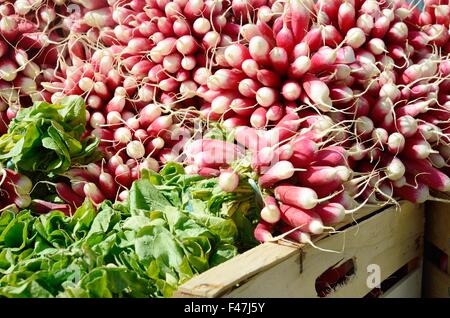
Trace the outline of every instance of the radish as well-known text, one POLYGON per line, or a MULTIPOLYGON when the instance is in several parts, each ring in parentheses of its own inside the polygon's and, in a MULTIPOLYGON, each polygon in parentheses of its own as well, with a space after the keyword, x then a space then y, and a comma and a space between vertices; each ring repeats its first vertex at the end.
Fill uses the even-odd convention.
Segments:
POLYGON ((365 136, 369 135, 373 132, 374 128, 374 124, 372 120, 369 117, 365 116, 360 116, 355 122, 355 129, 358 134, 358 136, 365 136))
POLYGON ((259 66, 257 62, 255 60, 251 59, 247 59, 242 62, 242 70, 248 77, 252 78, 256 78, 257 71, 259 70, 259 66))
POLYGON ((441 156, 447 161, 449 161, 450 159, 450 145, 442 144, 437 147, 439 148, 437 148, 441 156))
POLYGON ((231 110, 232 110, 238 115, 247 117, 253 114, 255 105, 254 100, 246 98, 234 98, 231 102, 229 106, 231 110))
POLYGON ((172 115, 167 115, 165 116, 161 116, 157 118, 148 126, 147 131, 151 136, 157 136, 167 130, 172 126, 173 122, 172 115))
POLYGON ((140 161, 139 167, 141 171, 144 169, 151 170, 156 172, 159 171, 159 163, 154 158, 148 157, 149 158, 145 158, 141 163, 140 161))
POLYGON ((404 165, 400 159, 396 158, 394 158, 386 167, 386 176, 391 180, 396 181, 403 177, 405 173, 406 169, 404 165))
POLYGON ((257 151, 260 149, 269 145, 269 142, 259 135, 257 130, 253 128, 243 126, 236 128, 235 134, 235 138, 238 143, 246 148, 251 150, 253 151, 257 151))
POLYGON ((98 178, 100 175, 101 171, 101 167, 98 165, 94 163, 89 163, 86 167, 87 172, 94 180, 98 178))
POLYGON ((289 160, 295 168, 300 168, 309 167, 310 163, 314 161, 318 150, 318 146, 315 142, 308 138, 299 138, 293 140, 292 144, 293 154, 289 160))
POLYGON ((223 171, 220 173, 219 180, 219 185, 222 190, 226 192, 234 192, 238 186, 239 182, 239 175, 235 172, 231 170, 232 171, 223 171))
POLYGON ((386 49, 385 42, 384 44, 383 40, 376 38, 372 38, 367 44, 369 50, 375 55, 379 55, 387 52, 386 49))
POLYGON ((321 204, 315 207, 314 210, 320 217, 324 225, 331 225, 336 224, 343 221, 346 215, 344 206, 338 203, 336 203, 330 202, 332 203, 327 203, 321 204))
POLYGON ((144 146, 141 142, 137 140, 133 140, 128 143, 126 147, 126 152, 129 157, 133 159, 141 159, 145 154, 145 150, 144 146))
POLYGON ((253 98, 256 96, 256 92, 260 87, 261 89, 261 84, 254 80, 249 78, 245 79, 244 79, 239 83, 238 88, 239 92, 244 96, 249 98, 253 98))
POLYGON ((322 112, 327 112, 331 110, 332 104, 330 97, 330 92, 328 86, 316 77, 311 75, 305 77, 303 83, 303 87, 306 93, 322 112))
POLYGON ((313 189, 304 187, 299 187, 287 185, 280 185, 275 188, 274 193, 276 199, 284 203, 304 209, 313 209, 319 202, 316 192, 313 189))
POLYGON ((101 172, 99 176, 99 183, 100 189, 107 199, 114 200, 116 196, 117 188, 116 184, 112 175, 106 172, 101 172))
POLYGON ((315 157, 314 164, 321 166, 341 166, 346 165, 348 156, 345 148, 338 146, 329 146, 329 147, 318 150, 315 157))
POLYGON ((294 62, 290 65, 288 70, 289 76, 295 79, 299 79, 310 69, 311 65, 311 61, 309 57, 307 56, 300 56, 296 58, 294 62))
POLYGON ((317 52, 312 55, 311 60, 311 64, 308 70, 309 72, 313 73, 317 73, 324 70, 329 68, 330 66, 336 62, 337 56, 337 52, 331 48, 327 46, 322 46, 317 52))
POLYGON ((238 87, 238 82, 244 78, 244 74, 240 71, 235 69, 234 70, 220 69, 214 73, 214 75, 209 77, 207 81, 207 85, 209 89, 215 90, 224 89, 234 89, 238 87))
POLYGON ((341 181, 348 181, 346 180, 341 180, 341 172, 347 174, 348 172, 346 168, 342 166, 337 167, 321 166, 308 166, 305 171, 301 171, 297 172, 299 182, 306 186, 313 187, 311 188, 327 185, 328 183, 332 183, 337 180, 341 181))
POLYGON ((406 185, 401 187, 394 187, 394 195, 400 197, 409 201, 418 204, 423 203, 430 198, 429 188, 426 184, 418 183, 417 186, 410 185, 406 185))
POLYGON ((101 28, 114 26, 115 25, 115 21, 113 21, 112 16, 112 9, 108 7, 104 7, 106 8, 103 8, 87 12, 84 16, 83 18, 83 22, 92 27, 101 28))
POLYGON ((277 100, 278 96, 278 94, 276 90, 272 88, 268 87, 261 87, 256 93, 256 100, 258 104, 264 107, 268 107, 272 105, 277 100))
POLYGON ((279 86, 281 82, 279 77, 278 74, 272 71, 265 69, 261 69, 257 71, 256 76, 258 80, 262 85, 270 87, 277 87, 279 86))
POLYGON ((295 58, 295 59, 301 56, 309 56, 310 54, 310 50, 309 45, 303 42, 299 42, 294 48, 293 58, 295 58))
POLYGON ((239 158, 236 153, 222 150, 209 149, 211 150, 206 150, 199 153, 195 155, 194 161, 195 165, 201 168, 203 167, 214 168, 216 169, 230 164, 239 158))
POLYGON ((130 130, 128 128, 124 127, 119 127, 114 133, 114 140, 119 143, 126 144, 132 140, 132 134, 130 130))
POLYGON ((337 203, 341 205, 346 209, 345 213, 347 213, 347 211, 353 211, 358 205, 357 201, 346 191, 342 191, 330 199, 329 202, 332 202, 337 203))
POLYGON ((272 240, 273 238, 272 234, 271 234, 273 227, 272 225, 267 223, 263 221, 260 221, 256 226, 254 232, 254 236, 258 241, 262 242, 266 242, 272 240))
POLYGON ((223 114, 227 112, 230 108, 230 106, 235 97, 232 93, 227 95, 220 95, 214 98, 214 99, 211 104, 211 107, 212 111, 218 114, 223 114))
POLYGON ((440 169, 446 167, 447 165, 446 161, 443 156, 442 156, 438 153, 433 153, 429 155, 429 158, 431 162, 434 167, 440 169))
POLYGON ((392 182, 392 184, 393 186, 398 188, 403 187, 407 184, 407 180, 405 176, 401 177, 401 178, 397 180, 392 182))
POLYGON ((130 169, 127 165, 123 164, 119 164, 114 170, 115 180, 118 184, 124 186, 124 187, 128 187, 130 186, 132 181, 131 177, 131 173, 130 169))
POLYGON ((294 174, 295 170, 291 162, 287 161, 280 161, 276 163, 270 168, 269 168, 265 174, 259 178, 259 182, 260 186, 265 187, 269 187, 273 186, 277 182, 291 178, 294 174))
POLYGON ((290 2, 291 24, 293 36, 296 42, 301 41, 305 35, 307 31, 310 20, 311 9, 307 3, 299 0, 294 0, 290 2))
POLYGON ((108 169, 111 173, 115 173, 114 172, 118 166, 124 163, 122 158, 120 155, 116 154, 112 156, 111 157, 107 162, 107 165, 108 169))
POLYGON ((313 211, 304 210, 290 206, 286 204, 281 204, 280 207, 281 215, 281 219, 289 225, 293 227, 298 228, 302 231, 314 234, 320 234, 324 231, 324 226, 321 220, 319 215, 313 211))
POLYGON ((289 160, 293 154, 293 150, 291 144, 286 144, 275 149, 272 147, 265 147, 259 150, 257 154, 253 156, 252 165, 253 169, 260 170, 266 172, 269 166, 281 160, 289 160), (260 169, 263 168, 265 169, 260 169))
POLYGON ((357 27, 355 27, 348 30, 345 40, 346 44, 347 44, 354 49, 356 49, 362 46, 366 41, 366 36, 361 28, 357 27))
POLYGON ((248 59, 251 58, 250 55, 248 48, 243 45, 239 44, 235 44, 228 46, 225 50, 224 55, 225 53, 225 58, 229 65, 236 68, 241 68, 243 62, 248 59))
POLYGON ((269 55, 273 69, 274 69, 278 70, 276 71, 283 74, 287 72, 289 65, 289 56, 286 50, 282 47, 276 47, 271 50, 269 55))
POLYGON ((395 110, 397 115, 399 116, 403 116, 407 115, 408 116, 415 117, 422 113, 423 113, 427 112, 432 101, 421 101, 417 102, 400 107, 395 110))
POLYGON ((278 222, 280 219, 281 214, 279 209, 278 204, 274 197, 270 196, 266 196, 264 199, 265 206, 264 207, 261 211, 260 215, 262 220, 270 224, 274 224, 278 222))
POLYGON ((425 160, 421 160, 405 158, 402 158, 403 163, 407 169, 408 173, 412 175, 417 178, 417 181, 425 184, 429 186, 429 187, 438 191, 446 192, 450 191, 450 178, 445 174, 439 170, 433 167, 431 163, 425 160))
POLYGON ((191 169, 186 170, 191 172, 188 173, 195 174, 200 175, 200 176, 209 178, 214 177, 218 177, 220 174, 220 170, 212 168, 206 167, 198 168, 200 167, 192 166, 187 166, 192 168, 192 171, 189 170, 191 169))
POLYGON ((222 124, 224 128, 228 131, 229 131, 240 126, 246 126, 248 125, 248 121, 247 120, 235 117, 234 117, 224 120, 224 122, 222 124))
POLYGON ((85 195, 91 199, 95 204, 99 204, 103 202, 106 199, 102 192, 100 191, 95 183, 89 182, 90 183, 86 183, 83 188, 85 195))
POLYGON ((0 63, 1 63, 0 70, 0 79, 1 79, 8 82, 12 81, 16 78, 18 66, 12 61, 8 59, 2 59, 0 63))
POLYGON ((31 209, 35 212, 43 214, 46 213, 57 210, 63 212, 65 215, 70 216, 72 211, 71 207, 67 204, 58 204, 49 202, 42 200, 37 199, 33 199, 31 202, 31 209))
POLYGON ((14 187, 17 194, 21 195, 25 195, 29 194, 32 190, 33 186, 32 181, 26 176, 16 172, 10 169, 2 169, 2 174, 6 174, 5 181, 6 183, 11 182, 11 183, 14 187))
POLYGON ((302 91, 300 86, 297 82, 293 81, 286 81, 283 85, 282 89, 282 93, 281 93, 285 99, 289 101, 293 101, 297 100, 300 96, 302 91))
POLYGON ((269 55, 271 48, 269 43, 261 36, 255 36, 250 39, 249 46, 249 52, 252 58, 257 62, 263 64, 269 64, 270 62, 269 55))
POLYGON ((266 115, 267 120, 275 122, 275 121, 280 121, 284 114, 284 110, 282 106, 278 106, 277 104, 274 104, 267 110, 266 115))
POLYGON ((356 60, 354 51, 352 47, 348 46, 343 46, 337 50, 336 55, 335 63, 338 64, 350 64, 355 62, 356 60))
POLYGON ((397 22, 391 27, 387 33, 387 39, 393 43, 401 43, 407 39, 408 33, 408 26, 403 22, 397 22))
POLYGON ((280 229, 281 232, 285 234, 281 234, 283 235, 287 234, 288 237, 292 239, 296 242, 298 242, 302 244, 310 244, 314 245, 315 244, 311 241, 311 237, 310 234, 291 227, 292 226, 287 225, 283 225, 280 229))
POLYGON ((112 111, 122 112, 125 106, 125 104, 126 102, 124 97, 122 96, 114 96, 108 103, 106 106, 106 110, 108 113, 112 111))
POLYGON ((421 159, 425 159, 429 157, 430 153, 433 151, 430 144, 425 140, 421 138, 409 138, 407 139, 406 140, 404 150, 402 151, 402 155, 406 155, 409 158, 421 159))
POLYGON ((405 145, 405 137, 401 134, 396 132, 389 135, 388 140, 388 148, 391 153, 396 154, 400 153, 404 149, 405 145))

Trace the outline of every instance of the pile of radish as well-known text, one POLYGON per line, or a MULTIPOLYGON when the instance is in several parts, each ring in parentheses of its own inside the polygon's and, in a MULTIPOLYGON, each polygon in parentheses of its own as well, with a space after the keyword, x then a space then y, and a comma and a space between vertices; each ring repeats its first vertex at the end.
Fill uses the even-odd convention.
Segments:
MULTIPOLYGON (((288 233, 295 241, 310 242, 310 235, 321 234, 365 204, 382 204, 402 199, 417 203, 435 199, 438 194, 450 192, 450 1, 425 0, 423 12, 405 0, 146 0, 44 1, 18 0, 0 3, 0 132, 4 133, 19 107, 29 107, 32 101, 43 100, 54 104, 65 95, 81 95, 86 102, 88 113, 87 134, 98 136, 104 157, 101 161, 66 171, 71 183, 60 182, 56 186, 59 195, 68 204, 76 208, 87 196, 98 205, 104 200, 125 200, 132 181, 138 179, 143 169, 157 170, 169 161, 182 162, 189 173, 219 178, 223 191, 233 192, 244 174, 256 179, 264 204, 254 236, 261 241, 272 240, 275 233, 288 233), (207 137, 210 126, 218 127, 230 137, 226 141, 207 137)), ((4 178, 14 181, 18 176, 2 169, 4 178)), ((22 183, 25 195, 32 189, 23 178, 22 183)), ((19 201, 13 196, 7 203, 19 201)), ((12 183, 2 183, 6 190, 12 183)))

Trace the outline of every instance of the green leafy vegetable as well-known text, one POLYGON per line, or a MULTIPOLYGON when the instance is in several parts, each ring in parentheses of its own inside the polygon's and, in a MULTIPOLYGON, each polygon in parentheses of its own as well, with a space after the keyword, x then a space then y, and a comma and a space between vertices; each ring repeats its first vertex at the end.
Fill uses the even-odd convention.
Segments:
POLYGON ((35 102, 32 107, 21 109, 8 127, 8 132, 0 137, 0 160, 22 172, 41 172, 47 174, 57 174, 68 170, 72 164, 77 163, 82 164, 97 160, 100 156, 97 150, 99 140, 93 136, 82 139, 86 123, 86 108, 83 99, 78 96, 66 96, 57 104, 50 104, 46 102, 35 102))
POLYGON ((206 180, 201 177, 185 175, 182 166, 170 163, 160 174, 145 172, 143 179, 133 182, 128 202, 113 204, 107 200, 97 208, 87 199, 71 218, 58 211, 36 216, 26 209, 18 212, 6 208, 0 215, 0 297, 170 297, 177 287, 192 277, 237 255, 239 251, 255 244, 247 233, 253 232, 257 208, 250 187, 244 182, 234 194, 222 192, 215 179, 206 180))

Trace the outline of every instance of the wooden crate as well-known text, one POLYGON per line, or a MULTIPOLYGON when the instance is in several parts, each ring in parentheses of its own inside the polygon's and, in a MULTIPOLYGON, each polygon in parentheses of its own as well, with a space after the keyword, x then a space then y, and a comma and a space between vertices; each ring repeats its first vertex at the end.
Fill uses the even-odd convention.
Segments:
POLYGON ((421 298, 422 294, 422 276, 423 270, 422 266, 420 266, 409 273, 404 277, 397 283, 386 291, 380 298, 421 298))
MULTIPOLYGON (((431 244, 430 247, 439 249, 443 253, 447 255, 447 259, 450 259, 450 204, 439 202, 431 202, 426 204, 426 225, 425 238, 427 242, 431 244)), ((423 282, 424 288, 423 293, 424 297, 437 298, 450 298, 450 271, 450 266, 448 263, 446 273, 435 264, 428 259, 424 260, 424 278, 423 282)))
POLYGON ((423 296, 427 298, 450 298, 450 276, 439 269, 438 267, 427 260, 424 260, 424 270, 423 274, 424 278, 423 283, 423 296))
POLYGON ((441 250, 448 255, 450 255, 450 203, 434 202, 428 202, 426 208, 426 240, 433 244, 441 250))
POLYGON ((354 273, 344 282, 336 287, 327 297, 364 297, 373 289, 367 285, 370 274, 367 269, 374 264, 380 268, 379 279, 383 281, 413 259, 421 259, 423 247, 424 219, 423 206, 402 202, 400 208, 392 206, 375 209, 365 209, 353 217, 359 221, 353 223, 348 219, 337 227, 340 232, 319 238, 316 245, 322 248, 340 251, 339 253, 324 252, 310 246, 299 247, 288 244, 267 243, 256 247, 190 280, 180 287, 174 297, 319 297, 316 288, 316 279, 328 269, 351 259, 354 265, 354 273))

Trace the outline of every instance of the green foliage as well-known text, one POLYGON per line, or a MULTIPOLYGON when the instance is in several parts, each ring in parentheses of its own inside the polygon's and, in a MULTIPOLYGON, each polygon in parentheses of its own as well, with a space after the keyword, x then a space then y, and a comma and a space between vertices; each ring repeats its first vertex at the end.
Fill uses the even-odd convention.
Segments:
POLYGON ((6 162, 7 166, 24 173, 38 172, 46 174, 57 174, 65 172, 75 163, 83 164, 100 159, 100 154, 96 151, 99 141, 96 137, 89 137, 81 140, 85 131, 86 119, 86 107, 83 99, 78 96, 66 96, 59 103, 54 105, 46 102, 35 102, 32 107, 21 109, 14 120, 9 125, 8 132, 0 137, 0 161, 6 162))
POLYGON ((256 244, 252 235, 258 210, 254 203, 255 199, 251 188, 244 180, 235 194, 221 192, 216 179, 205 180, 201 177, 185 175, 182 167, 176 164, 168 164, 159 174, 147 171, 142 179, 135 181, 131 189, 128 202, 113 204, 107 200, 96 209, 88 200, 69 218, 59 211, 37 216, 28 210, 16 211, 6 209, 0 213, 0 297, 170 297, 178 286, 192 277, 235 256, 240 249, 248 248, 256 244))

